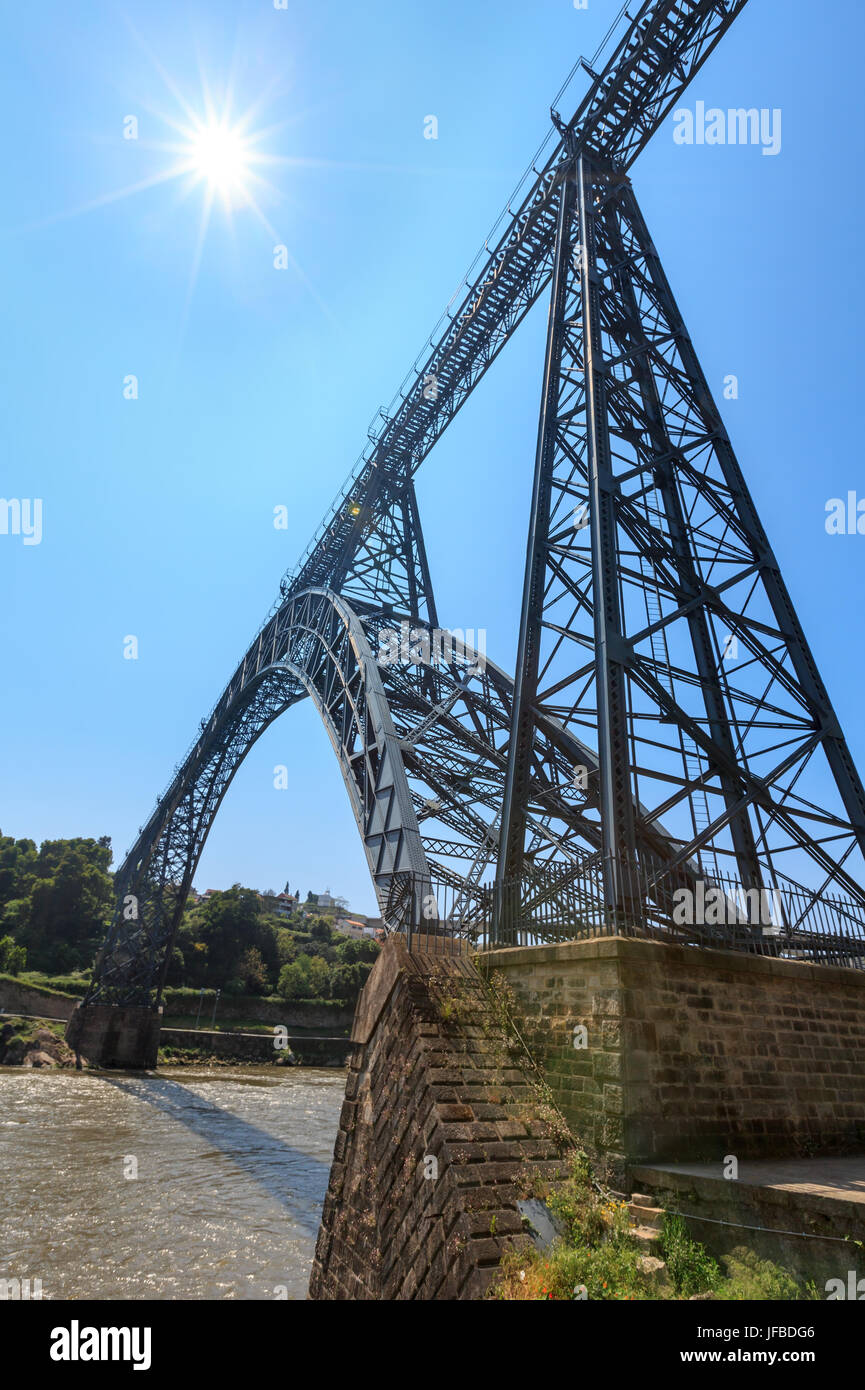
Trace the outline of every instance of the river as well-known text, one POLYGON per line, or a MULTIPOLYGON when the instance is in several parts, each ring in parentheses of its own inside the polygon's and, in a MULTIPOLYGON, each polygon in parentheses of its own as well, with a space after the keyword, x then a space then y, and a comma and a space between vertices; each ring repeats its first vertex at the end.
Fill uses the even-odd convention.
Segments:
POLYGON ((0 1278, 40 1279, 44 1299, 301 1299, 305 1297, 345 1084, 343 1070, 252 1066, 232 1069, 160 1068, 158 1073, 102 1073, 0 1068, 0 1278))

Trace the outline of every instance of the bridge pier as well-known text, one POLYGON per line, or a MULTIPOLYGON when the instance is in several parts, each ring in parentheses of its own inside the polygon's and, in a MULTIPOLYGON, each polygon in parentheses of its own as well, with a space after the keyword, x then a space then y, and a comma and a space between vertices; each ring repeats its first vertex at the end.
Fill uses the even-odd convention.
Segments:
POLYGON ((162 1016, 162 1010, 139 1006, 118 1006, 106 1004, 77 1004, 66 1028, 66 1042, 92 1067, 112 1069, 152 1069, 156 1067, 162 1016))

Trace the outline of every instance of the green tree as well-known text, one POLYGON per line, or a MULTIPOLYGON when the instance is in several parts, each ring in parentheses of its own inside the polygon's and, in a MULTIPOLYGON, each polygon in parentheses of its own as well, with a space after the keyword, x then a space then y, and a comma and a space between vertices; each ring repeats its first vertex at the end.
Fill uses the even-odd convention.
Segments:
POLYGON ((238 978, 242 983, 245 992, 252 994, 263 995, 269 992, 270 981, 262 954, 258 947, 252 945, 241 956, 238 968, 238 978))
MULTIPOLYGON (((2 926, 13 935, 17 944, 26 948, 30 969, 61 974, 90 965, 107 928, 114 898, 113 882, 109 871, 112 857, 110 839, 103 837, 97 840, 81 838, 43 842, 37 854, 31 854, 28 848, 18 855, 14 887, 17 897, 3 907, 2 926)), ((16 842, 29 847, 33 842, 16 842)))
POLYGON ((0 910, 13 900, 25 897, 24 882, 28 875, 32 875, 37 857, 36 843, 28 839, 17 840, 0 834, 0 910))
POLYGON ((26 967, 26 951, 24 947, 16 945, 12 937, 8 935, 0 939, 0 972, 16 976, 26 967))
POLYGON ((276 935, 270 922, 261 911, 257 893, 236 884, 225 892, 215 893, 191 913, 185 928, 181 947, 187 967, 191 965, 199 978, 189 981, 193 986, 226 987, 229 981, 246 978, 252 959, 256 964, 251 977, 258 982, 261 992, 267 992, 277 974, 279 963, 276 935), (197 963, 191 960, 189 949, 191 935, 193 948, 200 946, 197 963), (248 955, 253 949, 259 954, 254 959, 248 955))
POLYGON ((331 971, 325 960, 317 956, 311 958, 309 975, 310 989, 310 997, 327 998, 330 993, 330 979, 331 971))
POLYGON ((284 928, 276 928, 277 952, 279 964, 283 966, 294 961, 298 954, 299 947, 293 932, 284 928))
POLYGON ((340 942, 337 950, 340 961, 347 964, 358 962, 374 963, 381 949, 380 944, 370 938, 357 939, 347 938, 340 942))
POLYGON ((358 992, 357 967, 353 964, 340 964, 333 968, 331 975, 331 991, 332 997, 346 1002, 355 998, 358 992))
POLYGON ((285 965, 280 972, 278 984, 278 993, 287 1000, 304 998, 310 996, 309 967, 312 958, 305 955, 300 955, 295 961, 285 965))

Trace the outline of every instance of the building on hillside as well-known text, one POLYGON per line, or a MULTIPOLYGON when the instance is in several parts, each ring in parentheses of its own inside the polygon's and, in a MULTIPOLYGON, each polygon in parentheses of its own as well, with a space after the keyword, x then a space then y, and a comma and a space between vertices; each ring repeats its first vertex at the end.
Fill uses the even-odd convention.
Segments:
POLYGON ((292 894, 287 890, 279 894, 274 899, 276 910, 276 915, 282 917, 286 917, 290 916, 300 908, 300 902, 299 893, 292 894))
POLYGON ((316 894, 309 890, 304 905, 304 910, 308 912, 345 912, 350 910, 347 900, 331 894, 328 888, 322 893, 316 894))
POLYGON ((357 939, 362 939, 366 934, 367 929, 364 923, 358 920, 343 918, 339 918, 334 923, 334 929, 337 933, 357 939))
POLYGON ((357 939, 379 939, 379 928, 365 921, 357 919, 340 918, 335 921, 334 930, 339 933, 357 939))

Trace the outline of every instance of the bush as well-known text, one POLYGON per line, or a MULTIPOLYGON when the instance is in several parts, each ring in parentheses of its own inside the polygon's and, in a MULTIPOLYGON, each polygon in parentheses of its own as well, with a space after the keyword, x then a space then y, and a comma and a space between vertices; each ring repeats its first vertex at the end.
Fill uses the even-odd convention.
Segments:
POLYGON ((750 1248, 738 1247, 722 1259, 727 1271, 728 1279, 716 1289, 716 1298, 726 1301, 753 1300, 791 1301, 818 1300, 821 1296, 812 1284, 800 1285, 790 1273, 768 1260, 763 1260, 750 1248))
POLYGON ((661 1244, 670 1277, 677 1292, 688 1299, 693 1295, 716 1289, 721 1280, 721 1271, 717 1263, 707 1253, 702 1246, 691 1239, 684 1221, 680 1216, 665 1213, 662 1227, 661 1244))
POLYGON ((301 962, 306 958, 302 957, 282 967, 279 975, 278 992, 284 999, 290 1000, 308 997, 309 988, 308 971, 304 969, 301 962))
POLYGON ((17 977, 26 965, 26 949, 16 944, 10 935, 0 938, 0 973, 4 973, 17 977))
POLYGON ((490 1296, 508 1300, 574 1300, 582 1286, 590 1300, 628 1301, 664 1297, 639 1266, 643 1251, 629 1232, 627 1205, 596 1190, 585 1153, 573 1153, 570 1178, 548 1200, 548 1206, 563 1227, 565 1235, 543 1254, 534 1249, 508 1252, 501 1262, 499 1279, 490 1296))

